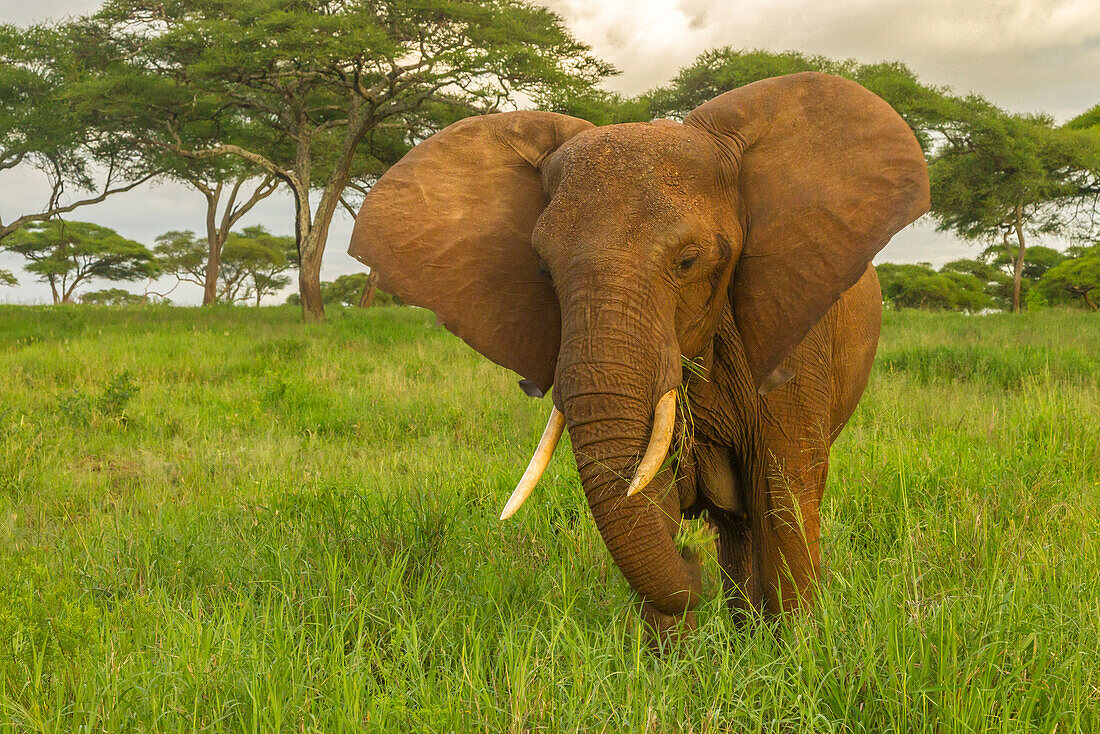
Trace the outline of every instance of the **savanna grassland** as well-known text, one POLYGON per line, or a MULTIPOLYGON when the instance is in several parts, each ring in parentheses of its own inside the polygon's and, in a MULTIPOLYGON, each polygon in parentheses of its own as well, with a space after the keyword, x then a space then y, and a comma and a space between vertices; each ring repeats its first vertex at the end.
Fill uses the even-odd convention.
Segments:
POLYGON ((780 624, 735 625, 720 599, 717 568, 701 522, 683 538, 709 554, 699 635, 656 656, 647 651, 627 587, 610 560, 585 506, 569 451, 561 449, 531 501, 508 523, 496 520, 546 421, 547 402, 525 399, 509 373, 484 361, 414 308, 332 311, 325 325, 301 324, 294 309, 0 307, 0 731, 426 731, 1092 732, 1100 724, 1100 320, 1088 313, 1056 311, 979 317, 888 312, 876 369, 862 404, 833 451, 824 523, 826 566, 819 613, 780 624))

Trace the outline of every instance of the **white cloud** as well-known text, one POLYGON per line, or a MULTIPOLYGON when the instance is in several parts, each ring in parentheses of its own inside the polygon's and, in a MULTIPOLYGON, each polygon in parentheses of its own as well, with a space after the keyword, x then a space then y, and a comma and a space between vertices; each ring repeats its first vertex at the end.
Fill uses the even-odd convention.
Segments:
POLYGON ((610 86, 634 94, 667 80, 702 51, 716 46, 757 47, 778 51, 790 49, 866 61, 902 60, 927 81, 981 94, 1016 111, 1047 110, 1063 120, 1100 101, 1100 5, 1094 0, 943 0, 842 0, 824 3, 819 0, 730 0, 539 0, 562 15, 576 34, 624 72, 610 86))

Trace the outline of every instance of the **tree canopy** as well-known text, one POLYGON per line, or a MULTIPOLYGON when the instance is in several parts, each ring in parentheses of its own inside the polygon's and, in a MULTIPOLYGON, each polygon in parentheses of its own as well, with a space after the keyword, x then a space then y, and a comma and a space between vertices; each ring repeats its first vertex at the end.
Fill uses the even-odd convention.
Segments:
POLYGON ((1071 247, 1063 260, 1043 273, 1038 286, 1039 291, 1052 303, 1061 303, 1069 300, 1085 306, 1094 312, 1100 310, 1100 251, 1100 243, 1087 247, 1071 247))
POLYGON ((114 230, 91 223, 51 220, 31 223, 9 236, 3 243, 3 249, 22 255, 29 261, 25 269, 50 286, 55 304, 72 302, 75 289, 92 278, 113 281, 133 281, 153 277, 159 272, 153 254, 143 245, 118 235, 114 230))
POLYGON ((167 300, 157 295, 139 294, 130 292, 120 288, 111 288, 83 293, 79 298, 80 302, 84 304, 112 307, 142 305, 149 303, 163 303, 167 300))
MULTIPOLYGON (((216 283, 215 296, 217 302, 230 303, 253 301, 259 306, 263 298, 289 285, 291 279, 285 274, 297 266, 297 251, 293 237, 272 235, 264 226, 256 225, 228 235, 221 253, 222 260, 216 283)), ((206 276, 207 243, 192 231, 171 231, 158 236, 155 251, 159 266, 164 273, 175 276, 178 281, 204 285, 206 276)))
POLYGON ((296 198, 295 233, 301 261, 299 282, 304 312, 315 319, 324 313, 319 286, 320 265, 331 220, 352 182, 377 176, 419 139, 461 116, 496 109, 521 95, 534 101, 588 89, 612 70, 572 37, 553 12, 518 0, 427 0, 420 2, 345 0, 110 0, 93 21, 111 58, 85 86, 85 99, 114 99, 112 112, 138 135, 174 153, 198 159, 231 155, 281 180, 296 198))
POLYGON ((89 61, 79 51, 85 44, 77 26, 19 28, 0 24, 0 173, 20 166, 37 172, 47 180, 50 192, 38 210, 19 212, 0 211, 0 241, 31 222, 43 221, 101 201, 111 195, 130 190, 157 174, 120 139, 96 107, 70 104, 76 70, 89 61))
POLYGON ((986 284, 975 274, 947 268, 937 272, 925 264, 902 264, 884 263, 876 266, 884 301, 895 308, 922 308, 932 310, 946 310, 976 312, 995 306, 994 300, 986 291, 986 284))

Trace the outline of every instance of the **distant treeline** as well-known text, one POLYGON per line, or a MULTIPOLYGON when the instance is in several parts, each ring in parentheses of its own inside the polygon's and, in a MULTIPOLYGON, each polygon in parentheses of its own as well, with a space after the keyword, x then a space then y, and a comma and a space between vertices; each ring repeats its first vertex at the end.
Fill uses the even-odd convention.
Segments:
MULTIPOLYGON (((1012 305, 1015 287, 1012 258, 1006 253, 994 251, 983 259, 959 259, 945 264, 937 272, 928 263, 908 264, 883 263, 876 266, 885 303, 894 308, 917 308, 973 312, 988 310, 1008 310, 1012 305)), ((1100 293, 1100 245, 1070 247, 1064 252, 1041 246, 1031 248, 1022 272, 1021 285, 1023 303, 1028 309, 1061 304, 1098 311, 1097 297, 1100 293)))
MULTIPOLYGON (((816 70, 851 78, 886 99, 911 126, 927 155, 932 182, 932 216, 940 228, 984 246, 977 267, 936 272, 916 266, 896 271, 926 284, 928 295, 887 295, 893 304, 955 308, 1019 308, 1047 301, 1095 307, 1100 236, 1100 103, 1062 125, 1046 114, 1009 114, 981 97, 923 83, 901 62, 866 64, 798 53, 720 48, 706 52, 666 84, 634 98, 606 92, 599 83, 617 71, 597 57, 550 10, 524 2, 423 0, 416 3, 333 4, 324 0, 192 0, 185 3, 111 0, 96 14, 28 28, 0 24, 0 169, 36 170, 50 185, 46 200, 24 212, 0 211, 0 248, 25 256, 27 271, 50 285, 56 302, 71 301, 91 281, 140 281, 168 274, 203 287, 203 303, 253 301, 284 287, 295 269, 303 314, 317 319, 343 286, 321 284, 320 273, 329 227, 338 209, 352 213, 376 179, 416 143, 459 118, 523 105, 570 114, 601 124, 682 117, 696 106, 729 89, 777 75, 816 70), (206 220, 192 232, 166 232, 151 249, 91 224, 59 221, 68 214, 151 181, 175 181, 189 186, 206 201, 206 220), (296 205, 286 215, 287 239, 236 225, 260 202, 280 188, 292 194, 296 205), (1031 277, 1038 239, 1065 237, 1075 246, 1045 280, 1031 277)), ((371 303, 373 282, 364 275, 359 298, 338 300, 371 303)), ((86 300, 126 300, 119 288, 85 296, 86 300)), ((0 285, 15 283, 15 275, 0 269, 0 285)), ((139 300, 161 297, 148 289, 139 300)))

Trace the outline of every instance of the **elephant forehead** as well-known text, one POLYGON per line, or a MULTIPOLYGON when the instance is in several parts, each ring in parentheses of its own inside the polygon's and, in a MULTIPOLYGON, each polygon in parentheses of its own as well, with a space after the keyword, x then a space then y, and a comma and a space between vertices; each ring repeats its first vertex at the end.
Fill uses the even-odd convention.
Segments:
POLYGON ((609 235, 630 230, 641 235, 642 230, 678 228, 707 221, 713 213, 715 194, 719 186, 718 159, 713 145, 706 136, 679 124, 664 121, 660 123, 638 123, 608 126, 588 131, 572 138, 546 165, 546 183, 552 199, 537 228, 542 235, 552 231, 561 236, 599 229, 609 235))
POLYGON ((557 188, 605 188, 612 182, 625 194, 632 188, 647 189, 659 184, 663 187, 680 188, 713 186, 717 178, 717 158, 715 148, 709 137, 693 129, 671 121, 660 121, 653 123, 633 123, 613 125, 591 129, 570 139, 555 155, 557 188))

